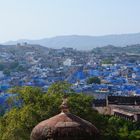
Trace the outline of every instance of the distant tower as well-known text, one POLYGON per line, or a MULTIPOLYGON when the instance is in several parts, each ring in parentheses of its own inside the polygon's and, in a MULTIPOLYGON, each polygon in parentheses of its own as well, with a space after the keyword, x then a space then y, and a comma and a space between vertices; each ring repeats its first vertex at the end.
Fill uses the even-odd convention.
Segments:
POLYGON ((23 46, 27 46, 28 44, 29 43, 25 42, 24 41, 23 46))
POLYGON ((19 47, 22 45, 19 43, 18 42, 16 46, 19 47))

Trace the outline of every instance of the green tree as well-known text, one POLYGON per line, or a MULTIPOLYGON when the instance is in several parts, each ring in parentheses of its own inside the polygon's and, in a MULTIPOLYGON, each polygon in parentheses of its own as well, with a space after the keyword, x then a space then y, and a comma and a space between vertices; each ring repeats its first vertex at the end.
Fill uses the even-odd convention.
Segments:
POLYGON ((10 64, 10 69, 12 69, 12 70, 18 67, 19 66, 19 62, 17 61, 14 62, 10 64))
POLYGON ((8 69, 4 69, 3 74, 7 75, 5 76, 10 76, 11 71, 8 69))
POLYGON ((70 88, 71 86, 72 85, 64 81, 63 82, 59 81, 61 82, 57 82, 51 85, 48 90, 48 94, 62 94, 60 95, 67 94, 68 92, 68 94, 73 92, 74 91, 70 88))
POLYGON ((91 77, 87 80, 87 84, 93 84, 93 83, 97 84, 101 84, 101 81, 99 77, 91 77))
POLYGON ((140 130, 135 130, 131 131, 129 138, 131 140, 140 140, 140 130))
MULTIPOLYGON (((94 118, 88 114, 96 114, 96 112, 92 110, 92 103, 93 97, 84 95, 82 94, 75 94, 70 92, 68 95, 68 91, 71 91, 70 89, 68 90, 68 84, 65 85, 67 86, 61 85, 61 87, 59 82, 59 87, 58 94, 56 91, 54 94, 54 88, 53 90, 54 85, 49 89, 49 93, 42 93, 41 89, 30 87, 17 88, 10 91, 12 91, 18 93, 18 99, 22 100, 23 104, 20 108, 14 108, 10 110, 12 111, 7 112, 0 120, 0 136, 1 140, 10 140, 8 139, 15 140, 28 140, 30 136, 31 131, 35 125, 39 123, 41 121, 49 118, 59 113, 60 113, 60 106, 62 102, 62 99, 65 94, 68 98, 68 102, 70 109, 71 112, 74 113, 83 118, 92 120, 94 118), (66 90, 67 89, 66 94, 65 93, 65 92, 60 93, 60 91, 62 91, 66 90)), ((56 89, 58 89, 58 85, 57 84, 56 89)))
POLYGON ((19 71, 17 72, 21 71, 25 71, 27 69, 21 65, 19 65, 16 67, 16 71, 19 71))
MULTIPOLYGON (((72 91, 71 90, 69 84, 65 82, 57 83, 52 85, 49 89, 47 93, 43 93, 41 89, 33 87, 28 87, 16 88, 9 91, 11 92, 19 94, 17 100, 19 100, 22 102, 22 106, 18 107, 13 107, 10 111, 5 113, 4 115, 0 117, 0 140, 29 140, 30 134, 34 126, 38 124, 39 122, 49 118, 59 113, 60 113, 60 106, 62 102, 62 98, 67 94, 68 104, 70 112, 76 115, 93 123, 100 130, 101 134, 101 139, 106 140, 134 140, 134 139, 138 140, 140 135, 139 126, 139 124, 131 122, 125 121, 125 120, 114 117, 106 116, 98 114, 98 112, 92 109, 93 96, 88 96, 84 94, 77 94, 72 91)), ((10 99, 9 104, 13 103, 10 99)))
POLYGON ((103 64, 112 64, 112 60, 110 59, 106 59, 101 62, 103 64))
POLYGON ((2 63, 0 63, 0 71, 3 71, 4 69, 4 64, 2 63))

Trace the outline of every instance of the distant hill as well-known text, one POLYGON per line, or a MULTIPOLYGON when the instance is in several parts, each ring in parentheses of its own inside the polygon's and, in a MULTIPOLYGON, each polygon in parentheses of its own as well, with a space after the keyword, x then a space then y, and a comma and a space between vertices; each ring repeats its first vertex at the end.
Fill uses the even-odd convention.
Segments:
POLYGON ((107 54, 115 54, 113 53, 117 54, 116 53, 122 54, 120 53, 127 53, 132 55, 132 54, 136 55, 140 55, 140 44, 136 44, 138 45, 128 45, 124 47, 117 47, 110 45, 102 47, 100 47, 92 49, 92 50, 94 53, 107 54))
POLYGON ((92 49, 96 47, 101 47, 109 45, 118 46, 116 47, 121 47, 134 44, 140 44, 140 33, 137 33, 133 34, 128 34, 114 35, 96 36, 84 36, 78 35, 64 36, 60 36, 49 38, 42 39, 38 40, 26 40, 10 41, 3 44, 9 45, 13 45, 14 44, 26 42, 30 44, 38 44, 47 47, 52 48, 56 48, 58 49, 63 47, 74 48, 78 49, 79 50, 88 50, 92 49))

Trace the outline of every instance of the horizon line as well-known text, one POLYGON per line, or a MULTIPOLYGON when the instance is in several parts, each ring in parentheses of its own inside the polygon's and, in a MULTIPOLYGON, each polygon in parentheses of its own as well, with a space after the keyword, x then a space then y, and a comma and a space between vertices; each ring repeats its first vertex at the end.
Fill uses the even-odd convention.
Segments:
POLYGON ((75 36, 82 36, 97 37, 112 36, 127 35, 136 34, 140 34, 140 32, 130 32, 128 33, 114 33, 110 34, 112 33, 108 34, 96 35, 92 35, 84 34, 86 35, 82 34, 70 34, 56 35, 48 37, 43 37, 28 39, 30 38, 21 38, 13 40, 8 40, 0 43, 0 44, 4 44, 10 42, 14 42, 27 40, 28 42, 28 40, 31 41, 38 40, 49 39, 59 37, 75 36))

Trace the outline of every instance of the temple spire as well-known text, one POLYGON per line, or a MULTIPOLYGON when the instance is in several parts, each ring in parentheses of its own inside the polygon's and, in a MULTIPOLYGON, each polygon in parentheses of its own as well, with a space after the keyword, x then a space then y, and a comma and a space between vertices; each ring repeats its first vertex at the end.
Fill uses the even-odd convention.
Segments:
POLYGON ((69 109, 68 104, 67 105, 68 100, 65 96, 63 99, 63 101, 60 107, 61 108, 61 112, 64 113, 69 113, 69 109))

